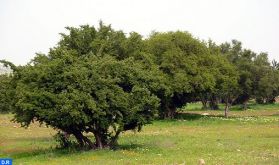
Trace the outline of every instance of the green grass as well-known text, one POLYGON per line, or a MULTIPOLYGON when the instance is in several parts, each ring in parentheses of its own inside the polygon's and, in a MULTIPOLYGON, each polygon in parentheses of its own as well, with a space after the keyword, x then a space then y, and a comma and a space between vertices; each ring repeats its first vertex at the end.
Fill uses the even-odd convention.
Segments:
MULTIPOLYGON (((248 105, 247 109, 250 110, 278 110, 279 108, 279 103, 273 104, 256 104, 255 102, 251 101, 248 105)), ((195 110, 201 111, 202 109, 202 104, 200 102, 196 102, 194 103, 190 103, 185 106, 179 110, 183 111, 197 111, 195 110)), ((230 108, 231 111, 241 111, 243 110, 241 105, 235 105, 230 108)), ((219 107, 221 111, 224 110, 225 106, 224 104, 219 104, 219 107)))
MULTIPOLYGON (((13 115, 7 114, 0 114, 0 158, 9 157, 14 159, 15 164, 32 164, 36 165, 45 164, 87 164, 180 164, 185 162, 185 164, 197 164, 199 159, 204 159, 207 164, 278 164, 279 160, 279 104, 266 106, 250 105, 254 108, 246 111, 232 110, 231 117, 227 119, 219 116, 223 114, 222 111, 203 111, 197 109, 185 110, 180 114, 176 120, 162 120, 156 121, 151 125, 145 126, 142 132, 139 133, 129 132, 122 134, 119 140, 119 147, 115 150, 83 151, 78 151, 71 149, 55 149, 57 144, 52 137, 56 132, 50 128, 41 127, 36 123, 31 125, 29 129, 18 128, 19 124, 9 122, 13 115), (202 116, 204 112, 210 113, 210 116, 202 116)), ((197 104, 192 106, 200 106, 197 104)))

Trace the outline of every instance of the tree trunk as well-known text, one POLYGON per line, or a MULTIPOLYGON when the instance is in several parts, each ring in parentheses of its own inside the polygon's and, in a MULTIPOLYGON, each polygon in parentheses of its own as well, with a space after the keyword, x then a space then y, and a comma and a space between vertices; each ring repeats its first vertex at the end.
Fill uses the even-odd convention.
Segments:
POLYGON ((225 117, 228 118, 229 108, 229 101, 230 100, 226 99, 225 106, 225 117))
POLYGON ((176 107, 172 107, 172 106, 165 105, 164 110, 164 119, 173 119, 175 116, 176 111, 176 107))
POLYGON ((207 104, 207 99, 205 99, 205 98, 201 96, 201 100, 203 107, 201 108, 205 110, 208 109, 207 104))
POLYGON ((74 132, 73 134, 77 140, 81 148, 88 147, 91 149, 95 148, 94 147, 94 145, 90 139, 85 136, 80 132, 76 132, 78 131, 74 132))
POLYGON ((85 146, 82 135, 80 132, 73 132, 73 134, 77 140, 78 143, 81 148, 83 148, 85 146))
POLYGON ((173 119, 175 118, 176 111, 176 107, 170 107, 171 115, 170 114, 172 120, 173 119))
POLYGON ((210 108, 212 110, 218 110, 219 108, 218 104, 218 100, 217 100, 216 96, 212 96, 210 100, 210 104, 209 102, 210 108))
POLYGON ((248 100, 245 100, 243 103, 243 110, 247 110, 247 106, 248 100))
POLYGON ((93 149, 95 147, 91 140, 87 137, 85 136, 83 136, 83 141, 91 148, 89 149, 93 149))
POLYGON ((104 147, 103 141, 101 136, 99 132, 98 131, 94 131, 93 133, 95 138, 96 143, 96 147, 99 149, 103 149, 104 147))

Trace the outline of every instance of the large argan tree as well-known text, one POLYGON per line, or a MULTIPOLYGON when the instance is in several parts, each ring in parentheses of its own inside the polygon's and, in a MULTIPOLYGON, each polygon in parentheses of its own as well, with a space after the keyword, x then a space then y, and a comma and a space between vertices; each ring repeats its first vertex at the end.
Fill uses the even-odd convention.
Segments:
POLYGON ((31 122, 36 121, 40 122, 74 136, 81 147, 96 148, 110 147, 116 144, 120 133, 127 130, 140 130, 142 126, 152 121, 159 105, 159 100, 151 91, 160 88, 160 72, 158 68, 149 66, 144 63, 148 60, 140 53, 140 49, 131 45, 133 40, 140 40, 140 36, 134 33, 128 38, 120 31, 114 31, 110 26, 106 26, 101 23, 98 29, 88 26, 82 26, 79 28, 67 28, 70 34, 62 34, 62 39, 55 48, 51 49, 48 55, 39 54, 27 65, 18 69, 14 77, 16 84, 16 99, 15 121, 19 122, 24 126, 28 126, 31 122), (94 140, 84 135, 91 132, 94 136, 94 140), (136 57, 142 57, 141 60, 135 60, 136 57))

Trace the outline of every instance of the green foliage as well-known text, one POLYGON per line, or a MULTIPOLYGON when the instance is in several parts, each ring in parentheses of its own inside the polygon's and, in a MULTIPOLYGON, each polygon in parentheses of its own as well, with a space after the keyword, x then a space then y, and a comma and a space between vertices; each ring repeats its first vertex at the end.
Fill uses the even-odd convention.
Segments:
POLYGON ((126 37, 122 31, 116 31, 109 26, 105 26, 101 21, 98 29, 92 26, 86 25, 80 26, 79 28, 71 27, 67 27, 69 34, 61 33, 62 38, 59 43, 59 47, 76 52, 79 56, 84 55, 90 53, 99 56, 109 55, 121 60, 134 55, 137 55, 143 47, 142 39, 141 35, 134 32, 130 33, 130 37, 126 37))
POLYGON ((61 148, 66 148, 73 147, 75 146, 75 142, 71 141, 70 137, 67 133, 58 131, 56 135, 54 135, 54 139, 60 144, 56 147, 61 148))
MULTIPOLYGON (((212 41, 204 42, 194 37, 190 33, 181 31, 160 33, 156 31, 144 40, 140 34, 133 32, 127 35, 122 31, 118 31, 100 22, 98 29, 88 25, 77 27, 67 27, 67 33, 62 33, 61 38, 56 47, 52 48, 48 54, 37 54, 35 58, 26 65, 18 67, 7 61, 0 61, 6 65, 11 67, 14 72, 9 76, 4 75, 0 77, 0 97, 1 109, 9 110, 14 109, 15 116, 14 121, 21 123, 25 127, 29 126, 31 122, 36 121, 54 128, 69 135, 73 135, 82 148, 101 148, 110 147, 116 144, 120 133, 129 130, 135 130, 140 131, 143 125, 151 123, 158 115, 162 118, 174 118, 177 109, 190 102, 201 101, 205 110, 209 101, 210 109, 217 109, 220 101, 225 103, 225 116, 227 116, 231 104, 247 104, 248 100, 254 98, 263 103, 273 102, 275 97, 279 95, 279 72, 277 62, 273 62, 271 67, 266 53, 257 54, 250 50, 242 48, 241 42, 234 40, 230 43, 218 45, 212 41), (93 133, 95 141, 86 136, 87 133, 93 133)), ((67 139, 63 139, 62 134, 57 134, 58 139, 64 147, 70 145, 67 139)))
POLYGON ((244 104, 244 109, 248 108, 246 105, 249 99, 255 98, 260 103, 274 102, 274 98, 278 95, 278 73, 277 64, 274 60, 272 67, 269 62, 267 53, 263 53, 257 54, 250 50, 246 49, 242 49, 241 42, 234 40, 230 43, 221 44, 221 51, 223 55, 227 57, 230 62, 235 66, 238 74, 239 74, 238 85, 238 89, 239 93, 238 96, 234 102, 234 104, 244 104))
POLYGON ((258 83, 257 96, 258 102, 265 103, 271 103, 275 102, 275 97, 279 95, 279 74, 278 70, 273 70, 269 69, 261 78, 258 83))
POLYGON ((0 75, 0 113, 7 112, 11 112, 13 109, 13 101, 14 89, 12 88, 11 81, 11 75, 7 74, 4 74, 0 75))
POLYGON ((157 94, 157 95, 161 100, 161 117, 168 118, 168 117, 172 118, 176 112, 176 108, 180 107, 186 103, 192 101, 194 98, 196 88, 197 89, 203 89, 210 88, 212 81, 212 77, 208 76, 208 72, 204 71, 205 69, 200 64, 207 56, 209 54, 205 45, 198 40, 193 37, 190 33, 186 32, 176 31, 178 32, 172 32, 162 33, 156 32, 151 35, 145 42, 147 52, 151 54, 154 61, 159 67, 164 74, 167 80, 167 87, 164 91, 157 94))
POLYGON ((79 29, 69 27, 70 35, 64 35, 58 46, 50 51, 49 55, 39 55, 29 64, 25 66, 18 71, 17 88, 16 92, 17 98, 15 121, 22 123, 23 126, 28 126, 31 122, 35 120, 75 136, 81 146, 93 148, 101 148, 114 145, 120 133, 127 130, 140 130, 143 125, 150 123, 153 119, 158 106, 159 100, 151 91, 156 89, 160 85, 156 80, 156 68, 152 67, 147 69, 141 62, 138 62, 132 57, 120 60, 123 56, 117 53, 121 48, 115 40, 120 32, 115 32, 108 26, 100 25, 100 29, 96 31, 94 27, 83 26, 79 29), (83 133, 93 133, 95 137, 95 145, 83 133), (155 74, 149 74, 154 71, 155 74), (113 40, 109 40, 110 36, 113 40))

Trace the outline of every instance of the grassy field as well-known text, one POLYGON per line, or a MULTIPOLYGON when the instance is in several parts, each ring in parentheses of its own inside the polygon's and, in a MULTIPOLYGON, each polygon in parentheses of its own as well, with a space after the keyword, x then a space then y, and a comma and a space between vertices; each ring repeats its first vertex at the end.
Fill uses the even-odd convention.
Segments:
POLYGON ((152 125, 145 126, 141 133, 128 132, 122 135, 119 140, 119 146, 117 150, 78 151, 71 149, 56 149, 57 144, 52 137, 56 131, 50 128, 41 127, 36 123, 31 125, 29 129, 19 128, 18 124, 10 122, 12 114, 0 114, 0 158, 8 157, 13 158, 15 164, 32 164, 36 165, 43 164, 87 164, 172 164, 198 164, 198 159, 204 159, 207 164, 252 164, 265 164, 272 165, 279 164, 279 104, 262 106, 251 104, 249 110, 245 111, 239 110, 239 107, 233 107, 230 113, 231 117, 227 119, 219 116, 224 113, 221 111, 201 111, 201 104, 191 104, 183 109, 176 120, 155 121, 152 125), (209 116, 201 115, 208 112, 209 116))

